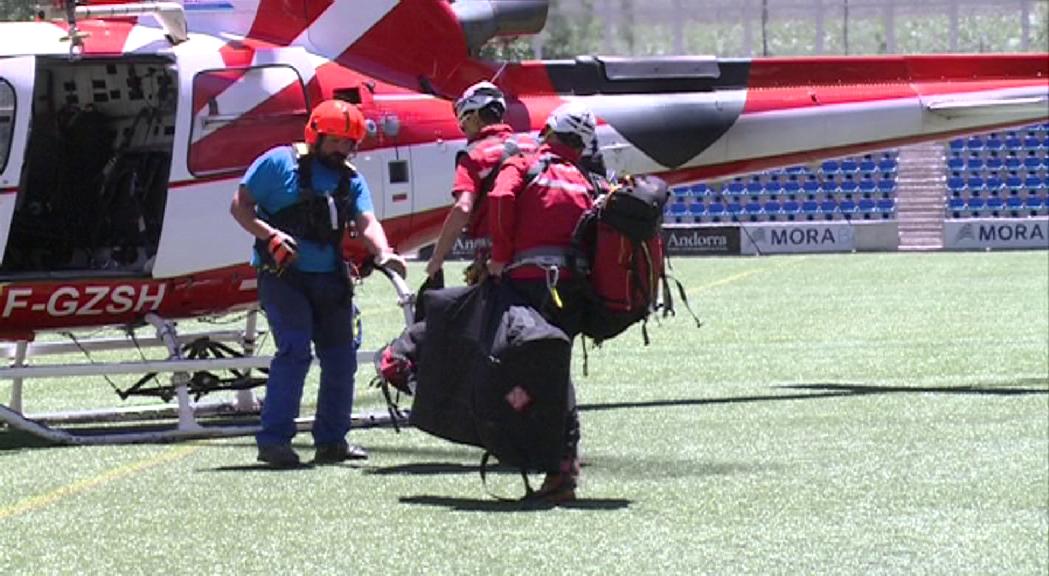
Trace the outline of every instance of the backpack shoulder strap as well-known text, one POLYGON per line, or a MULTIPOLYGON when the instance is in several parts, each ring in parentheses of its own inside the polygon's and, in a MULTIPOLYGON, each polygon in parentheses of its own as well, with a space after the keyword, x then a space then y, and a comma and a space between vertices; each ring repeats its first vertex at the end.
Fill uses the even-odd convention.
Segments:
POLYGON ((312 169, 312 157, 308 145, 304 142, 297 142, 291 145, 293 157, 296 161, 300 193, 300 200, 313 196, 312 169))
POLYGON ((512 135, 503 142, 503 150, 499 159, 482 181, 478 196, 485 197, 492 188, 500 170, 505 162, 510 158, 521 153, 520 145, 516 139, 516 135, 512 135))
POLYGON ((554 160, 553 156, 549 154, 543 154, 530 165, 525 175, 525 180, 528 186, 532 184, 547 170, 554 160))

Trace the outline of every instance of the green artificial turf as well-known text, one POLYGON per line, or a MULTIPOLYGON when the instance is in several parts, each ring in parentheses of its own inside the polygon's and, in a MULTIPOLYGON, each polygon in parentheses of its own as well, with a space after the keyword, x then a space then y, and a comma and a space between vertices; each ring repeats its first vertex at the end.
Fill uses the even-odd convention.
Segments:
MULTIPOLYGON (((251 437, 162 445, 50 448, 0 430, 0 569, 6 574, 370 574, 1046 574, 1049 569, 1049 257, 1045 251, 989 253, 869 254, 676 260, 673 264, 705 326, 697 330, 682 308, 676 318, 648 323, 651 345, 644 348, 638 328, 589 353, 586 377, 578 344, 574 366, 583 426, 584 479, 578 503, 556 509, 525 510, 487 495, 476 470, 481 453, 409 430, 361 429, 350 436, 372 452, 367 463, 276 472, 256 469, 251 437)), ((104 380, 87 378, 26 383, 27 412, 116 404, 104 380)), ((384 285, 371 280, 358 292, 369 348, 397 335, 399 316, 384 285)), ((357 409, 380 410, 380 394, 364 386, 373 371, 366 365, 358 374, 357 409)), ((489 490, 509 497, 523 492, 519 476, 505 471, 489 479, 489 490)), ((304 458, 311 456, 310 436, 302 433, 295 444, 304 458)), ((422 268, 413 264, 411 281, 418 282, 422 268)))

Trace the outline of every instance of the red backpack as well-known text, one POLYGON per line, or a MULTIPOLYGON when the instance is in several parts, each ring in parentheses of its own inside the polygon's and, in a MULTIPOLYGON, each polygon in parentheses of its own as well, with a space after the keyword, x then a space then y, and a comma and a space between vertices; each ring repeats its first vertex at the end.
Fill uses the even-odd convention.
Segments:
MULTIPOLYGON (((582 333, 598 343, 616 336, 638 321, 646 322, 650 313, 662 306, 665 316, 674 313, 665 271, 662 232, 663 211, 668 195, 666 183, 656 177, 636 177, 628 179, 599 200, 594 207, 583 215, 574 233, 574 242, 589 264, 588 296, 584 305, 582 333), (663 296, 661 304, 658 295, 662 288, 663 296)), ((683 287, 678 282, 679 293, 688 308, 683 287)), ((649 344, 647 328, 643 326, 644 343, 649 344)))

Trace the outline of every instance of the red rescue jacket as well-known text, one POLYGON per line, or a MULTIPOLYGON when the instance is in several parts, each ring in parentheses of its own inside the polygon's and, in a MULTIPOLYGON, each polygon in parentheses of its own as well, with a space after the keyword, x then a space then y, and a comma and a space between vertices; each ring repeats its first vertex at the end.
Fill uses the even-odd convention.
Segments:
MULTIPOLYGON (((562 248, 567 251, 572 245, 572 235, 580 216, 593 205, 593 185, 577 165, 579 154, 574 149, 558 144, 543 144, 536 154, 517 156, 504 163, 489 194, 489 223, 492 240, 492 260, 511 264, 516 257, 526 252, 544 248, 562 248), (529 169, 538 164, 542 169, 529 181, 529 169)), ((546 277, 544 271, 534 266, 523 266, 510 271, 510 278, 531 279, 546 277)), ((562 273, 569 276, 572 271, 565 269, 562 273)))
MULTIPOLYGON (((467 237, 475 239, 488 238, 488 202, 485 200, 495 178, 490 175, 508 157, 506 141, 515 135, 509 124, 496 124, 483 127, 477 137, 470 141, 465 154, 461 154, 457 161, 452 194, 457 198, 463 192, 474 193, 475 199, 466 230, 467 237)), ((536 145, 530 135, 520 135, 514 139, 520 152, 529 155, 535 153, 536 145)))

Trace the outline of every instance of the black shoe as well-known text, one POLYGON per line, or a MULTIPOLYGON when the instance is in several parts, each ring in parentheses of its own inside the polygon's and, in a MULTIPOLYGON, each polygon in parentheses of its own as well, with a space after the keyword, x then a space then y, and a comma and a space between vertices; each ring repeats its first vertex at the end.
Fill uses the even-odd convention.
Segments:
POLYGON ((257 460, 267 464, 274 468, 292 468, 300 466, 300 460, 298 454, 291 448, 290 444, 276 444, 274 445, 262 445, 258 447, 258 453, 257 460))
POLYGON ((360 446, 343 442, 328 444, 321 444, 317 445, 314 459, 314 464, 333 464, 348 460, 366 460, 369 454, 360 446))

